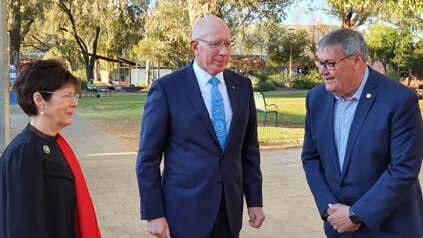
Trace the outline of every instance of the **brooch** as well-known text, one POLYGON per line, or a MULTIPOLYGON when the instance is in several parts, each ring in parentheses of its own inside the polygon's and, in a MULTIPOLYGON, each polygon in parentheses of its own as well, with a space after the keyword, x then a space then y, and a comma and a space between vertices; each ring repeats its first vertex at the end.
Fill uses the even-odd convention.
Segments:
POLYGON ((43 145, 43 150, 46 154, 50 154, 51 150, 50 152, 50 149, 48 145, 43 145))

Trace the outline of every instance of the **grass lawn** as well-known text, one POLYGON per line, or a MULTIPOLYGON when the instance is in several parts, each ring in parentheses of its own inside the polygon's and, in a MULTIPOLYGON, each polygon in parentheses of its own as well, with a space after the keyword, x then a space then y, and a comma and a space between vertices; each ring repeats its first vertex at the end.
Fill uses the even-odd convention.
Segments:
MULTIPOLYGON (((138 138, 141 120, 146 97, 146 93, 123 93, 121 94, 113 94, 113 96, 101 96, 100 98, 90 97, 82 97, 77 110, 77 114, 91 121, 95 124, 113 135, 125 140, 134 150, 138 144, 138 138)), ((292 147, 301 146, 303 139, 303 124, 305 112, 304 105, 304 100, 305 92, 297 92, 282 92, 266 95, 267 102, 277 104, 279 109, 279 127, 277 128, 272 126, 275 120, 274 115, 268 115, 268 127, 263 127, 264 116, 263 113, 258 113, 258 119, 259 127, 258 129, 259 141, 262 147, 292 147)))
MULTIPOLYGON (((140 124, 146 97, 146 93, 124 93, 120 94, 113 94, 113 96, 103 96, 99 98, 91 97, 81 97, 77 111, 78 115, 82 116, 113 135, 121 139, 136 151, 137 149, 139 136, 140 124)), ((279 113, 279 127, 273 127, 275 120, 274 114, 268 114, 268 126, 263 127, 264 117, 264 113, 258 113, 258 129, 259 141, 262 148, 276 147, 280 148, 297 147, 302 145, 303 140, 305 109, 305 99, 306 91, 279 91, 265 93, 267 103, 273 103, 277 105, 279 113)), ((423 112, 423 100, 420 100, 420 106, 423 112)))

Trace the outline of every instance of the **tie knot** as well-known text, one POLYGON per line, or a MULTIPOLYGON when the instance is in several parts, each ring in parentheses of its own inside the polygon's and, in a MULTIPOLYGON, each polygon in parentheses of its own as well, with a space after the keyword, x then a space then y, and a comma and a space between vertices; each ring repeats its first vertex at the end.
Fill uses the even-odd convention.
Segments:
POLYGON ((209 81, 209 83, 213 86, 219 85, 218 84, 219 81, 218 78, 214 77, 211 77, 209 81))

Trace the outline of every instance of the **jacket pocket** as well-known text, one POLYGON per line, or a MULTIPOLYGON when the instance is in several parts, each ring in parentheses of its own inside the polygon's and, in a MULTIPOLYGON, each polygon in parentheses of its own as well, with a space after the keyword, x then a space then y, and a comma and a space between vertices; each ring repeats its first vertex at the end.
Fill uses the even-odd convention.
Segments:
POLYGON ((194 176, 185 175, 181 175, 169 174, 167 175, 165 175, 164 178, 163 182, 164 186, 169 186, 185 188, 191 188, 195 186, 195 180, 194 176))

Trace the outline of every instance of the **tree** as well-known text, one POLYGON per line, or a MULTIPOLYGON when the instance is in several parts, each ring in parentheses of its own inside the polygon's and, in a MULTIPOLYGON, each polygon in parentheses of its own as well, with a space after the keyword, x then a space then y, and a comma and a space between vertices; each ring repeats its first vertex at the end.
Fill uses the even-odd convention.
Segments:
POLYGON ((364 0, 327 0, 330 5, 331 5, 332 9, 331 13, 341 19, 341 28, 355 29, 364 24, 370 18, 376 16, 384 5, 384 1, 364 0))
POLYGON ((192 53, 190 47, 190 37, 191 27, 189 23, 189 19, 188 12, 185 6, 172 1, 160 1, 155 9, 152 10, 151 16, 147 17, 145 28, 145 38, 142 39, 134 49, 138 60, 147 60, 151 62, 157 62, 158 68, 162 65, 175 69, 183 67, 192 57, 192 53))
POLYGON ((78 0, 58 0, 57 4, 63 17, 59 23, 59 29, 72 35, 79 48, 84 61, 87 80, 92 78, 96 78, 97 75, 94 75, 94 67, 96 60, 98 41, 101 29, 102 18, 106 17, 107 10, 107 5, 106 1, 100 0, 93 2, 78 0))
POLYGON ((286 17, 286 8, 296 0, 265 0, 261 1, 253 0, 245 0, 241 1, 237 0, 214 0, 210 1, 204 0, 187 0, 188 11, 191 25, 198 19, 204 16, 213 14, 222 18, 228 23, 234 34, 239 30, 243 29, 244 26, 254 23, 265 22, 270 19, 280 22, 286 17))
POLYGON ((415 48, 414 46, 412 33, 407 29, 403 28, 398 30, 397 40, 395 50, 395 56, 392 60, 392 62, 396 65, 397 69, 397 73, 400 75, 404 75, 410 73, 411 69, 409 65, 410 62, 415 48))
POLYGON ((270 63, 274 66, 279 66, 282 64, 288 64, 291 53, 292 48, 292 62, 307 62, 311 61, 310 56, 311 58, 312 53, 308 54, 306 53, 311 51, 311 47, 312 43, 308 39, 308 35, 306 31, 300 29, 296 30, 292 33, 285 28, 281 26, 275 28, 269 42, 270 42, 267 50, 270 63))
POLYGON ((222 18, 222 13, 220 9, 221 8, 219 0, 187 0, 187 8, 189 15, 190 25, 194 25, 195 21, 204 16, 210 15, 214 15, 219 17, 222 18))
POLYGON ((44 14, 44 10, 51 4, 51 0, 22 0, 18 1, 8 0, 9 13, 10 13, 8 25, 10 34, 10 55, 11 63, 17 65, 19 64, 19 60, 20 48, 22 43, 27 35, 30 31, 32 24, 38 19, 43 18, 44 14))
POLYGON ((102 34, 100 34, 99 45, 98 51, 100 55, 112 58, 116 58, 120 57, 127 58, 131 57, 132 52, 130 49, 139 42, 144 32, 144 23, 147 5, 149 1, 120 1, 115 5, 109 6, 109 12, 104 20, 102 27, 102 34))
POLYGON ((423 63, 422 65, 423 59, 423 40, 421 40, 416 44, 416 48, 410 60, 410 63, 411 73, 417 77, 421 79, 423 78, 423 63))
MULTIPOLYGON (((83 13, 74 9, 72 15, 73 19, 79 19, 75 22, 76 28, 73 28, 69 16, 64 8, 73 8, 69 5, 58 1, 46 13, 44 19, 35 21, 33 31, 30 32, 24 43, 25 49, 31 50, 35 49, 42 52, 48 52, 49 57, 60 58, 72 66, 73 71, 82 67, 86 68, 85 57, 91 58, 93 46, 92 45, 94 26, 90 21, 98 21, 97 25, 101 27, 97 42, 97 51, 95 55, 100 55, 115 59, 121 57, 130 57, 131 51, 128 50, 139 41, 143 31, 143 21, 146 8, 144 4, 148 4, 148 1, 115 1, 113 4, 106 0, 102 6, 107 10, 100 11, 95 18, 84 13, 91 10, 87 8, 83 13), (75 38, 74 29, 79 37, 75 38)), ((92 4, 103 4, 99 1, 92 4)), ((90 77, 96 77, 92 73, 90 77)), ((117 64, 112 64, 112 67, 117 64)), ((81 76, 85 77, 82 73, 81 76)))
POLYGON ((381 61, 384 67, 384 72, 387 72, 386 65, 392 63, 392 60, 395 56, 396 46, 398 38, 397 36, 397 32, 394 28, 380 23, 377 23, 369 27, 366 39, 368 46, 369 51, 369 55, 373 61, 381 61))
POLYGON ((395 25, 400 25, 403 27, 408 27, 412 29, 417 29, 423 32, 423 1, 409 0, 387 0, 380 14, 380 18, 385 21, 389 22, 395 25))

